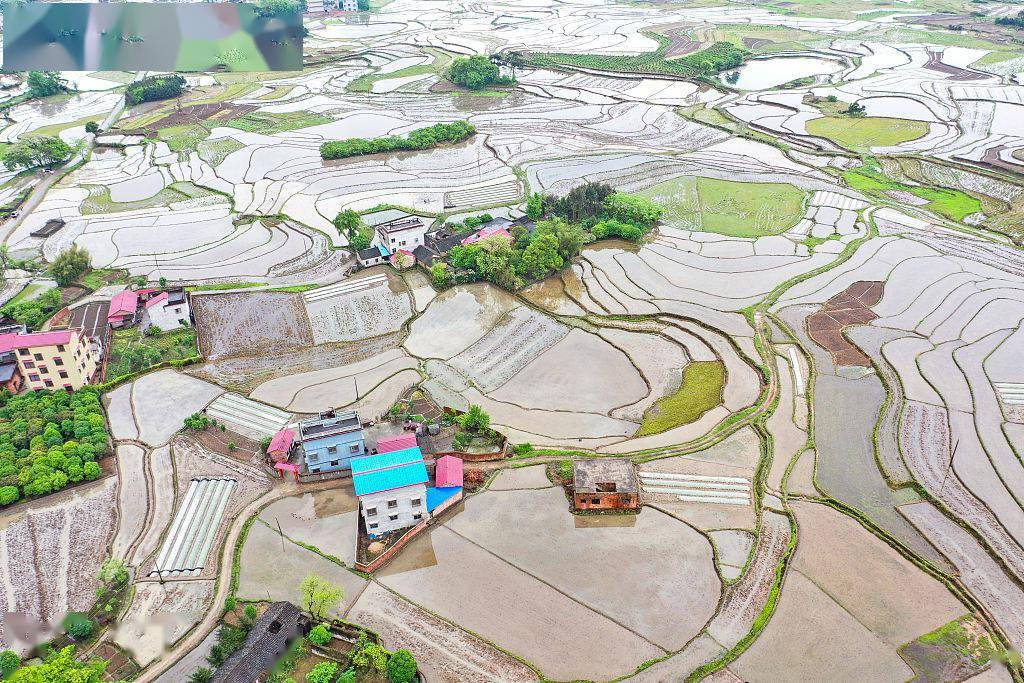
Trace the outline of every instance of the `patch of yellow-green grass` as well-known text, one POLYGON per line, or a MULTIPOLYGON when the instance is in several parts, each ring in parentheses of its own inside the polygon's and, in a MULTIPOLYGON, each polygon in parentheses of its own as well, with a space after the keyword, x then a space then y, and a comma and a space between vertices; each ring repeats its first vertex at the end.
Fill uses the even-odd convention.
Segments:
POLYGON ((294 90, 295 86, 275 86, 268 92, 258 97, 259 100, 276 100, 284 97, 294 90))
POLYGON ((222 85, 203 88, 198 97, 185 99, 181 102, 183 106, 206 104, 212 104, 237 99, 245 96, 261 87, 261 83, 257 80, 234 82, 227 85, 222 85))
POLYGON ((198 285, 186 287, 186 290, 190 292, 216 291, 223 291, 237 289, 243 289, 255 287, 264 286, 266 283, 252 282, 236 282, 234 283, 215 283, 202 285, 198 285))
POLYGON ((721 404, 725 378, 725 367, 721 361, 694 361, 685 368, 681 385, 676 392, 661 399, 645 413, 641 427, 634 436, 642 436, 660 433, 682 425, 693 423, 710 410, 721 404))
POLYGON ((81 126, 84 126, 87 122, 94 121, 98 123, 102 122, 104 115, 91 115, 93 116, 84 117, 78 120, 70 122, 57 123, 44 126, 28 132, 27 135, 32 136, 58 136, 62 131, 81 126))
POLYGON ((270 113, 255 111, 226 122, 218 122, 217 125, 227 126, 249 132, 257 132, 267 135, 329 123, 334 120, 328 116, 308 111, 302 111, 283 113, 270 113))
POLYGON ((197 145, 197 150, 200 158, 215 167, 222 163, 227 156, 236 151, 243 148, 243 144, 229 137, 224 137, 212 140, 208 139, 201 142, 197 145))
POLYGON ((80 210, 83 215, 116 213, 126 211, 167 206, 173 203, 193 198, 216 194, 209 190, 183 181, 164 188, 152 196, 144 199, 127 202, 116 202, 111 199, 109 187, 101 186, 95 186, 91 188, 91 193, 80 206, 80 210))
POLYGON ((372 73, 363 75, 349 83, 346 88, 349 92, 370 93, 374 84, 379 81, 432 73, 443 74, 454 59, 449 53, 434 49, 427 49, 426 52, 433 57, 433 61, 428 64, 415 65, 390 73, 372 73))
POLYGON ((903 184, 886 176, 876 164, 870 163, 864 167, 850 170, 842 175, 850 187, 869 194, 884 195, 891 198, 887 193, 897 191, 907 192, 928 201, 924 208, 934 211, 956 221, 962 221, 965 217, 983 210, 982 202, 978 198, 956 189, 903 184))
POLYGON ((79 279, 78 283, 92 290, 95 290, 107 285, 114 284, 127 283, 128 279, 128 273, 126 270, 112 269, 90 269, 79 279))
POLYGON ((171 151, 178 152, 196 149, 199 144, 209 136, 210 130, 200 124, 185 124, 161 128, 157 131, 159 138, 167 143, 168 147, 171 151))
POLYGON ((884 117, 837 117, 827 116, 808 121, 805 125, 808 134, 827 138, 850 150, 860 152, 868 151, 873 147, 883 147, 892 146, 918 139, 927 134, 929 130, 928 122, 884 117))
POLYGON ((711 42, 725 41, 761 53, 806 49, 808 44, 825 39, 822 35, 799 29, 792 28, 780 25, 758 25, 724 25, 715 27, 710 33, 711 42), (751 47, 751 41, 768 41, 764 44, 751 47))
POLYGON ((795 225, 802 217, 805 192, 792 185, 783 183, 749 183, 691 176, 683 176, 651 187, 639 193, 664 207, 664 221, 683 229, 711 232, 736 237, 752 238, 783 233, 795 225))

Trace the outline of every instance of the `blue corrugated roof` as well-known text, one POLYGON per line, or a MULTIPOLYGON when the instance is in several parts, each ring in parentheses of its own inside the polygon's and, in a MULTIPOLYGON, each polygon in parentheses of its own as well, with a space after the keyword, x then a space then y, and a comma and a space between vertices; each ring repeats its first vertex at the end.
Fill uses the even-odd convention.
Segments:
POLYGON ((353 485, 357 496, 361 496, 413 485, 426 483, 428 479, 425 463, 421 461, 396 467, 360 474, 353 474, 353 485))
POLYGON ((377 247, 380 254, 383 258, 389 258, 391 254, 385 246, 381 244, 378 244, 377 247))
POLYGON ((432 513, 436 508, 457 494, 462 491, 462 487, 428 487, 426 491, 427 507, 428 513, 432 513))
POLYGON ((351 460, 352 472, 356 474, 394 467, 423 460, 423 456, 419 447, 410 448, 374 455, 358 457, 351 460))

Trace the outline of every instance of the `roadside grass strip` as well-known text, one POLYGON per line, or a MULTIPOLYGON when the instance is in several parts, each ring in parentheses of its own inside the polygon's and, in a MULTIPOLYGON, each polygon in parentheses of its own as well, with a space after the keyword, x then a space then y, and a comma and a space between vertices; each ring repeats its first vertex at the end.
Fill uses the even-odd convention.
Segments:
POLYGON ((227 392, 218 397, 206 410, 207 415, 222 422, 256 432, 262 437, 271 436, 284 427, 291 418, 291 414, 244 397, 238 394, 227 392))
POLYGON ((698 502, 729 505, 749 505, 751 501, 751 482, 743 477, 723 476, 694 475, 679 473, 655 472, 641 470, 639 474, 642 488, 645 493, 673 495, 682 502, 698 502))
POLYGON ((237 480, 225 477, 193 478, 175 517, 149 576, 176 576, 197 575, 202 571, 215 538, 230 495, 237 484, 237 480))

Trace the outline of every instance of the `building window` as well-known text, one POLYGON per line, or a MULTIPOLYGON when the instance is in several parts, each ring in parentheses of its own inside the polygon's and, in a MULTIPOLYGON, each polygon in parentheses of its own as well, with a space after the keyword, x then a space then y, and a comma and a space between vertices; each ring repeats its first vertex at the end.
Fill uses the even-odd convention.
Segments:
POLYGON ((25 368, 30 369, 35 368, 35 364, 34 361, 23 361, 23 364, 25 368))
POLYGON ((335 460, 330 463, 332 467, 336 467, 339 465, 339 461, 337 460, 335 460))
POLYGON ((48 372, 48 368, 44 365, 39 365, 38 369, 40 373, 45 374, 48 372))
POLYGON ((359 444, 353 444, 348 448, 350 448, 350 452, 351 454, 355 454, 360 452, 361 448, 359 444))
POLYGON ((421 520, 422 518, 422 513, 416 513, 413 515, 413 519, 416 520, 421 520))
POLYGON ((398 503, 397 499, 392 499, 387 501, 387 508, 390 509, 397 509, 398 505, 398 503))
POLYGON ((421 499, 419 498, 415 498, 411 500, 411 503, 412 507, 419 507, 421 504, 421 499))
POLYGON ((54 360, 55 365, 60 366, 64 365, 63 359, 57 356, 54 360))
POLYGON ((593 498, 591 502, 593 503, 591 504, 600 504, 600 498, 593 498))
POLYGON ((37 374, 31 374, 30 373, 29 378, 31 381, 38 382, 40 378, 37 374))
POLYGON ((316 468, 311 468, 310 471, 312 473, 318 473, 320 472, 320 468, 318 467, 316 468))
POLYGON ((327 450, 329 452, 328 453, 332 454, 337 453, 337 446, 329 446, 327 450))
POLYGON ((73 387, 71 385, 65 384, 63 387, 66 391, 71 392, 73 391, 73 387))
POLYGON ((57 347, 58 352, 64 352, 65 350, 65 346, 61 344, 60 343, 57 347))
POLYGON ((22 348, 18 350, 19 354, 25 356, 30 355, 30 351, 28 349, 22 348))
POLYGON ((396 514, 392 514, 394 515, 389 515, 389 520, 392 521, 397 521, 399 516, 396 514))
POLYGON ((44 359, 43 358, 42 354, 40 354, 36 353, 35 355, 34 353, 34 359, 38 361, 42 361, 44 359))
POLYGON ((369 526, 370 529, 377 529, 379 525, 378 523, 371 523, 369 526))
POLYGON ((66 371, 60 371, 59 374, 60 378, 63 379, 67 379, 68 377, 68 375, 66 371))
POLYGON ((48 380, 44 380, 44 385, 49 388, 54 386, 52 381, 47 379, 48 380))
POLYGON ((376 507, 372 507, 370 508, 366 508, 365 510, 367 518, 368 517, 376 516, 377 514, 377 509, 376 507))

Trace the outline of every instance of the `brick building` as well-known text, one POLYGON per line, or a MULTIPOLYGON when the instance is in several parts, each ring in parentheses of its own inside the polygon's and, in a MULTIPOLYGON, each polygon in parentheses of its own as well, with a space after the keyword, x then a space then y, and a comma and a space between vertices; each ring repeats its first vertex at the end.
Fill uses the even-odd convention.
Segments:
POLYGON ((600 510, 621 509, 638 510, 640 505, 638 479, 632 462, 624 458, 594 458, 574 461, 573 499, 575 508, 579 510, 600 510))

